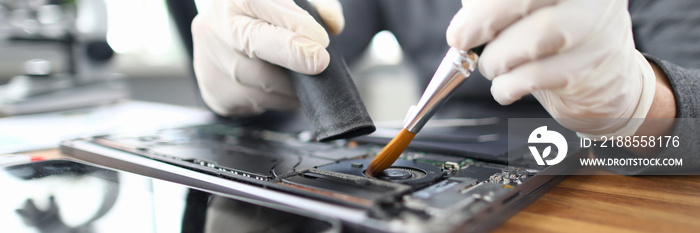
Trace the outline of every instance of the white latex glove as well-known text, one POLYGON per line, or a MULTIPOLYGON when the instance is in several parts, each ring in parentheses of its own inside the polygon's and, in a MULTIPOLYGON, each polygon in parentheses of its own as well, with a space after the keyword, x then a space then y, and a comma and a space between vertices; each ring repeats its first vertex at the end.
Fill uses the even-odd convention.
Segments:
MULTIPOLYGON (((299 107, 298 99, 285 72, 278 65, 304 74, 317 74, 325 70, 329 63, 329 55, 326 49, 329 43, 329 37, 325 30, 305 11, 290 0, 215 0, 208 3, 195 18, 192 24, 194 51, 194 69, 203 99, 212 110, 223 116, 234 116, 258 114, 268 109, 283 110, 299 107)), ((336 0, 313 0, 313 4, 332 33, 338 34, 344 28, 344 20, 340 3, 336 0)))
POLYGON ((488 42, 482 54, 479 66, 481 73, 492 81, 491 93, 496 101, 503 105, 510 104, 531 92, 552 116, 564 126, 578 132, 581 137, 597 137, 605 135, 623 136, 634 134, 643 121, 630 118, 645 118, 653 100, 655 89, 655 74, 647 61, 635 48, 631 27, 631 21, 625 0, 462 0, 463 7, 454 17, 447 31, 448 44, 459 49, 468 49, 488 42))

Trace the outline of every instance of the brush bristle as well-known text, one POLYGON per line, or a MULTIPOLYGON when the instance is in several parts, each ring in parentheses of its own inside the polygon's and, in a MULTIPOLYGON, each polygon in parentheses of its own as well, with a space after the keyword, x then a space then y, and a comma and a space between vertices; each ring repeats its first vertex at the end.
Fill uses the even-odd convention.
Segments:
POLYGON ((379 174, 384 170, 389 167, 397 160, 400 155, 407 147, 414 138, 416 134, 408 131, 406 129, 402 129, 399 134, 388 143, 372 161, 365 172, 371 176, 375 176, 379 174))

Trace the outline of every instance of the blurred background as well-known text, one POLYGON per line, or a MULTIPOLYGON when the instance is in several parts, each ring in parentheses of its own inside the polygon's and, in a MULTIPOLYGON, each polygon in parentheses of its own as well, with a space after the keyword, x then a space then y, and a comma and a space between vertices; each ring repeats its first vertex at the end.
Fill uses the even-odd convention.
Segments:
MULTIPOLYGON (((173 19, 169 13, 165 0, 0 0, 0 85, 7 84, 19 76, 29 76, 13 82, 13 86, 26 85, 28 79, 35 86, 62 86, 55 83, 45 84, 46 76, 59 76, 77 83, 91 83, 95 80, 122 80, 130 99, 158 102, 185 106, 204 107, 198 96, 189 58, 173 19)), ((354 79, 369 110, 375 121, 392 120, 401 120, 410 104, 418 100, 418 96, 414 73, 402 57, 402 53, 397 41, 390 32, 385 31, 376 35, 372 43, 359 61, 350 65, 354 79), (373 85, 364 85, 371 79, 373 85)), ((14 91, 13 97, 23 99, 38 91, 19 88, 24 91, 14 91)), ((117 93, 105 99, 116 98, 117 93)), ((201 4, 207 1, 197 1, 201 4)))

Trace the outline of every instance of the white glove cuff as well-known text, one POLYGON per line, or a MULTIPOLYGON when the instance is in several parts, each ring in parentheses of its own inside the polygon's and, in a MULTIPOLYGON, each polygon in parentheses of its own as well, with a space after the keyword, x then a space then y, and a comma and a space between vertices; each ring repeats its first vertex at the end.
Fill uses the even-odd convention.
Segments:
POLYGON ((636 62, 640 69, 642 85, 642 89, 639 101, 634 112, 627 120, 626 126, 621 128, 614 133, 601 135, 594 135, 581 133, 577 133, 578 136, 582 138, 599 139, 604 136, 633 136, 642 124, 648 113, 652 105, 655 94, 656 79, 655 74, 651 66, 645 57, 639 52, 634 50, 636 62))

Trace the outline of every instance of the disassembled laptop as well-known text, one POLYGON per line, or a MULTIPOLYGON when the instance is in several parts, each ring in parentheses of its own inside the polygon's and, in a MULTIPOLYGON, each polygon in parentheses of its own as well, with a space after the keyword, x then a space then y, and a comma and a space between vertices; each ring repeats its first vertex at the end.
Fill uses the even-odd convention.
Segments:
POLYGON ((340 219, 350 229, 402 232, 483 231, 497 227, 510 216, 527 205, 561 180, 561 176, 539 175, 540 170, 509 166, 500 162, 486 161, 478 156, 470 157, 468 152, 458 155, 407 150, 382 177, 375 178, 364 175, 364 170, 373 156, 381 150, 381 145, 344 140, 327 143, 311 142, 304 133, 298 134, 222 124, 209 124, 162 130, 144 135, 110 135, 66 141, 62 147, 63 152, 90 162, 185 184, 198 188, 237 195, 241 194, 240 185, 255 187, 257 191, 246 191, 248 197, 265 200, 340 219), (325 208, 329 206, 341 210, 351 210, 355 215, 325 208), (300 200, 308 201, 322 205, 301 204, 300 200), (280 198, 276 194, 284 194, 291 198, 280 198), (148 160, 157 164, 150 166, 148 160))

